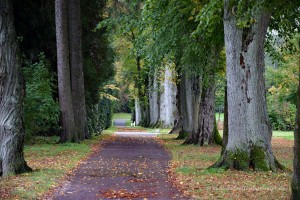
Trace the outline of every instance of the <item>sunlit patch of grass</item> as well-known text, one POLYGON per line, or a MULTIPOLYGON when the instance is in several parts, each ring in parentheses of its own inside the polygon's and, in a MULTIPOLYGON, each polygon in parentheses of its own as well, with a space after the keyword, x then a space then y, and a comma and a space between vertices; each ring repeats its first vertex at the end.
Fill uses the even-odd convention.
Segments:
POLYGON ((289 140, 294 140, 294 135, 293 131, 273 131, 273 137, 279 137, 289 140))
POLYGON ((92 139, 83 141, 79 144, 70 143, 60 144, 42 144, 26 145, 24 149, 25 158, 28 164, 34 171, 31 173, 26 173, 16 176, 12 176, 0 179, 0 188, 6 191, 9 195, 8 199, 41 199, 45 194, 59 185, 63 179, 64 175, 71 172, 77 165, 91 153, 94 146, 104 140, 108 140, 111 136, 104 131, 104 134, 92 138, 92 139))
POLYGON ((116 133, 117 127, 112 126, 107 129, 103 130, 103 134, 113 134, 115 131, 116 133))
POLYGON ((116 119, 124 119, 131 120, 131 113, 114 113, 113 116, 113 120, 116 119))
MULTIPOLYGON (((220 169, 208 169, 208 167, 215 163, 220 157, 221 147, 217 146, 213 146, 201 147, 193 145, 181 145, 184 140, 174 140, 178 135, 166 134, 162 134, 158 136, 163 142, 164 147, 172 154, 172 161, 170 165, 171 169, 170 177, 179 188, 194 199, 289 199, 290 195, 290 184, 291 172, 289 171, 275 173, 271 172, 257 172, 249 171, 245 172, 220 169)), ((293 141, 284 139, 279 137, 274 137, 272 141, 273 150, 276 158, 290 170, 292 169, 292 153, 293 141)))

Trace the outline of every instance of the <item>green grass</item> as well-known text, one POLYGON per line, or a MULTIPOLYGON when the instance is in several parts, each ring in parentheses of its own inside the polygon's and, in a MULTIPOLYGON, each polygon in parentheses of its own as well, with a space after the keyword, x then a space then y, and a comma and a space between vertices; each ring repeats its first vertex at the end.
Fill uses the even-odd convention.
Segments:
MULTIPOLYGON (((283 138, 289 140, 294 140, 294 135, 293 131, 274 131, 273 129, 273 137, 277 138, 280 137, 278 138, 283 138)), ((222 138, 223 134, 223 130, 219 130, 219 132, 222 138)))
POLYGON ((118 119, 122 119, 131 120, 131 113, 114 113, 113 116, 113 120, 118 119))
POLYGON ((112 126, 107 129, 103 130, 103 133, 106 134, 112 134, 118 129, 116 127, 112 126))
POLYGON ((279 137, 289 140, 294 140, 294 135, 293 131, 273 131, 273 137, 279 137))
MULTIPOLYGON (((176 135, 170 134, 161 134, 158 136, 163 142, 163 146, 172 154, 172 160, 170 164, 170 175, 175 179, 174 182, 177 186, 194 199, 203 199, 203 197, 210 197, 206 199, 288 199, 290 196, 290 178, 291 174, 288 172, 279 172, 275 173, 269 172, 254 172, 250 170, 245 172, 211 168, 207 169, 220 158, 221 147, 215 145, 203 147, 200 147, 196 145, 181 145, 185 140, 175 140, 176 135)), ((285 140, 276 140, 273 144, 273 150, 278 161, 283 164, 290 170, 292 167, 293 154, 292 151, 292 140, 283 139, 285 140)), ((287 138, 291 136, 293 132, 286 132, 274 131, 274 137, 280 137, 287 138)))

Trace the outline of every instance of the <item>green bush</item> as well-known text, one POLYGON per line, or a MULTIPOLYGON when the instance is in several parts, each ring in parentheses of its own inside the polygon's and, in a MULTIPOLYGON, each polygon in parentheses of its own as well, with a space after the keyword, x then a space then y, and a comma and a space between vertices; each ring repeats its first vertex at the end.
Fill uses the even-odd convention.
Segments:
POLYGON ((293 104, 287 101, 279 101, 276 97, 276 95, 271 95, 271 94, 267 96, 268 104, 268 112, 271 123, 274 130, 278 130, 289 131, 294 129, 295 121, 296 106, 293 104))
POLYGON ((53 94, 55 86, 53 75, 49 71, 50 66, 44 54, 39 54, 39 62, 32 64, 28 64, 23 70, 26 86, 26 93, 24 101, 25 126, 26 138, 29 138, 35 135, 54 135, 54 133, 58 132, 59 128, 58 124, 59 120, 60 111, 58 102, 53 98, 53 94))
POLYGON ((111 100, 105 98, 101 98, 99 103, 95 105, 91 106, 88 106, 87 112, 88 128, 90 133, 98 135, 99 134, 103 131, 102 130, 106 129, 110 127, 112 122, 113 108, 113 104, 111 101, 111 100))

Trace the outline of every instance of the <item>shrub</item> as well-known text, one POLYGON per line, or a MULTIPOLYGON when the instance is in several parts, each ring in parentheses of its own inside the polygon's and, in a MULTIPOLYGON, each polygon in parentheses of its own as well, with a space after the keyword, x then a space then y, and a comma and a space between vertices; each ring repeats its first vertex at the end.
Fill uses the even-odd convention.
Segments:
POLYGON ((275 94, 272 95, 268 95, 267 99, 268 101, 268 112, 271 123, 274 130, 278 130, 289 131, 294 129, 295 121, 296 106, 290 102, 286 101, 279 101, 275 94))
POLYGON ((59 124, 58 126, 60 111, 58 102, 53 97, 53 92, 55 87, 53 75, 49 71, 49 63, 43 54, 39 54, 39 62, 33 64, 29 64, 25 67, 23 69, 26 87, 25 99, 24 100, 25 128, 26 138, 29 138, 35 135, 52 135, 59 130, 59 124))

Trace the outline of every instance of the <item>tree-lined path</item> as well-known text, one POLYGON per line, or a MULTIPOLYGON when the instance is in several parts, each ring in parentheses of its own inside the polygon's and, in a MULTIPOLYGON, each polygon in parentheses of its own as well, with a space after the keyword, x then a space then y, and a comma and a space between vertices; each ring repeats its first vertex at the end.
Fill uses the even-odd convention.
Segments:
POLYGON ((102 150, 92 156, 83 164, 70 176, 68 181, 56 192, 53 198, 58 200, 67 199, 119 199, 186 199, 169 181, 167 172, 170 156, 161 146, 154 136, 150 134, 143 134, 136 132, 127 132, 123 134, 119 132, 114 140, 106 144, 102 150))

